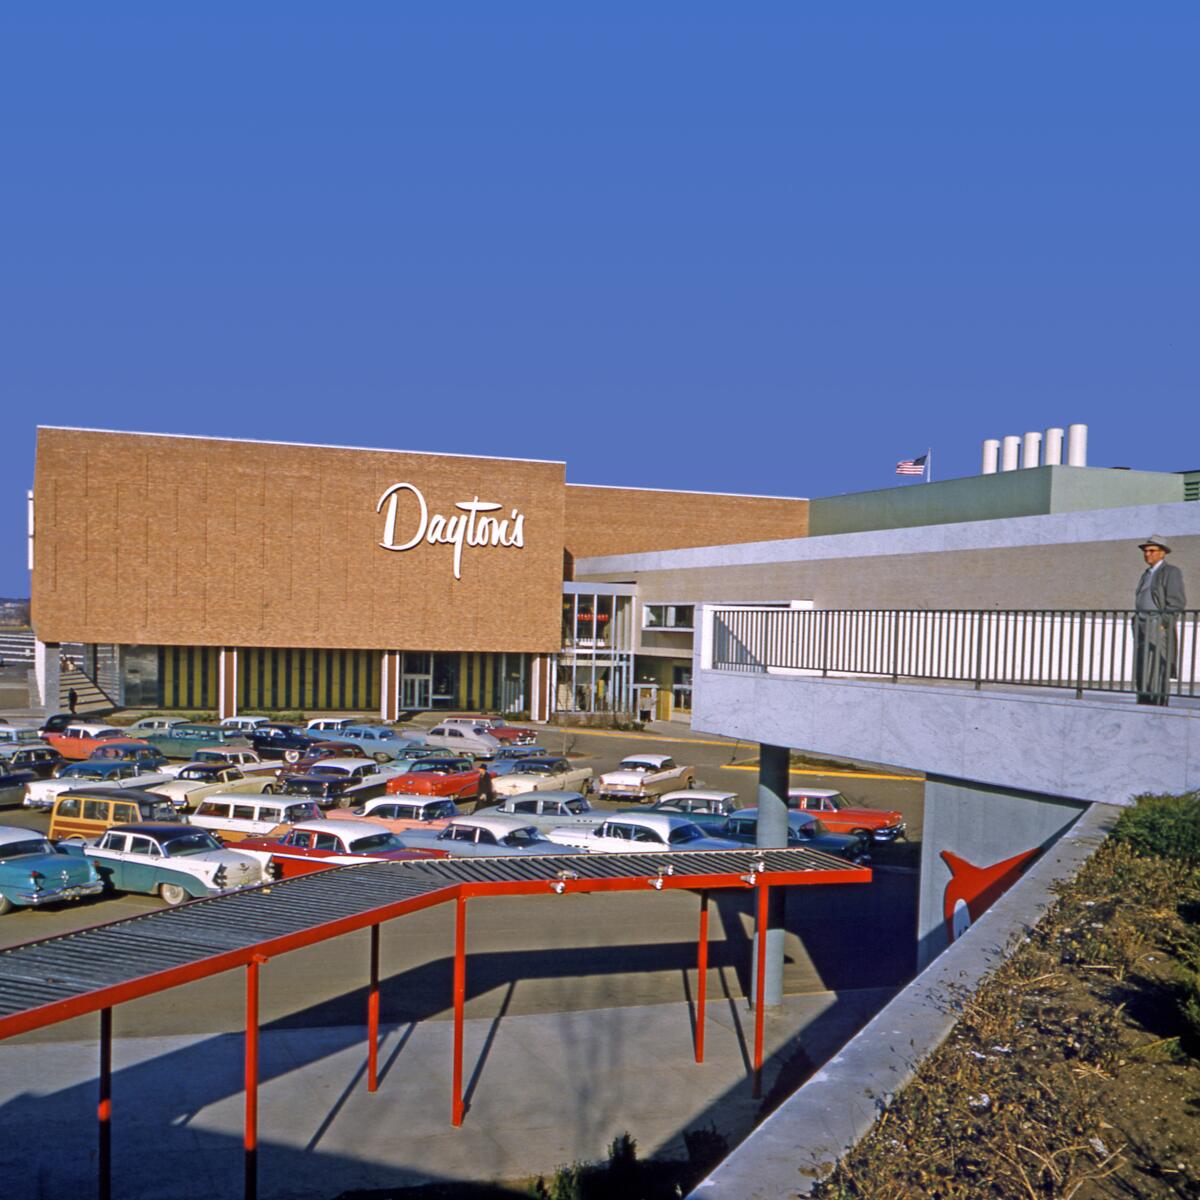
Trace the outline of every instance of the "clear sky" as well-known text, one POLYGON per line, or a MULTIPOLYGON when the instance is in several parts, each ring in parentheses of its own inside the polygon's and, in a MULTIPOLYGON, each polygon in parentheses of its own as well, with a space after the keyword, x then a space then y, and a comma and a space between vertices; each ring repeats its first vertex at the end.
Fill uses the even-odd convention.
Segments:
POLYGON ((1166 470, 1197 468, 1200 6, 1195 3, 608 3, 113 3, 7 4, 0 15, 0 384, 5 430, 0 509, 0 594, 25 595, 24 511, 37 423, 564 459, 570 481, 811 496, 895 485, 895 461, 933 449, 935 479, 977 472, 981 439, 1085 421, 1091 428, 1090 464, 1166 470))

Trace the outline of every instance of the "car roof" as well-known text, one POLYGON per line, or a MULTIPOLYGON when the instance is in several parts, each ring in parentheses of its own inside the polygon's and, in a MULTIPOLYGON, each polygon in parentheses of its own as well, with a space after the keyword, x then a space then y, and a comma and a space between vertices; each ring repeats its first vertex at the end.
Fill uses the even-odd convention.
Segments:
POLYGON ((715 789, 696 789, 682 789, 663 793, 655 803, 673 803, 688 799, 723 800, 737 801, 737 793, 715 789))
POLYGON ((526 828, 529 823, 527 818, 519 814, 491 813, 478 813, 453 818, 450 823, 454 827, 466 827, 486 829, 495 834, 504 836, 519 828, 526 828))
POLYGON ((585 799, 581 792, 568 790, 546 790, 515 793, 505 797, 504 802, 529 800, 535 798, 539 800, 562 801, 585 799))
POLYGON ((168 797, 144 788, 118 788, 84 785, 59 793, 55 800, 61 800, 66 797, 121 800, 131 802, 169 805, 171 801, 168 797))
POLYGON ((95 736, 101 733, 109 733, 107 732, 120 733, 124 732, 110 725, 103 724, 76 722, 72 722, 67 728, 95 736))
POLYGON ((372 759, 361 757, 339 756, 330 756, 314 762, 314 770, 319 767, 323 769, 332 766, 347 769, 357 769, 369 763, 373 763, 372 759))
POLYGON ((43 839, 46 835, 40 831, 28 828, 8 826, 0 826, 0 845, 10 844, 35 838, 43 839))
POLYGON ((392 794, 384 796, 376 797, 367 801, 364 807, 367 814, 384 803, 397 803, 424 808, 436 804, 440 805, 449 802, 449 797, 400 794, 392 794))
POLYGON ((803 796, 818 798, 833 797, 841 794, 838 790, 832 789, 813 788, 805 787, 788 788, 788 797, 803 796))
POLYGON ((659 766, 671 760, 672 756, 668 755, 640 753, 626 754, 622 759, 622 763, 632 761, 652 763, 659 766))
POLYGON ((199 827, 183 824, 153 823, 129 823, 115 825, 105 832, 135 833, 147 835, 161 839, 168 836, 173 837, 188 833, 201 832, 206 833, 210 832, 199 827))
POLYGON ((638 825, 655 830, 661 834, 684 825, 692 825, 696 824, 685 814, 655 813, 645 813, 610 813, 605 818, 606 823, 610 821, 638 825))
MULTIPOLYGON (((316 832, 333 832, 348 838, 352 837, 357 838, 373 831, 369 827, 364 828, 364 822, 340 819, 322 819, 297 823, 292 829, 316 832)), ((385 832, 380 826, 376 831, 385 832)))
MULTIPOLYGON (((815 814, 797 810, 788 810, 788 819, 789 823, 805 824, 815 822, 818 818, 815 814)), ((734 816, 740 819, 746 818, 757 821, 758 811, 757 806, 738 810, 734 816)))

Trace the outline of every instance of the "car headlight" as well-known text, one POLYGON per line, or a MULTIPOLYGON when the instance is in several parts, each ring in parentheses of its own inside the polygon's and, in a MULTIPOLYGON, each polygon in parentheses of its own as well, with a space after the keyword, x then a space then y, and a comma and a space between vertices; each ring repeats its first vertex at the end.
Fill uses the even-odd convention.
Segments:
POLYGON ((213 876, 213 882, 215 886, 220 887, 224 886, 226 879, 226 869, 225 864, 221 863, 217 868, 213 876))

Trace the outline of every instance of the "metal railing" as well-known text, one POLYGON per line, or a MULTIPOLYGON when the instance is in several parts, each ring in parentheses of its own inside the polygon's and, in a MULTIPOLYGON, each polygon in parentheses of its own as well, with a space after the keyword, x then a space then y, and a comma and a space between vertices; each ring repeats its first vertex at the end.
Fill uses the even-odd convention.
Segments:
POLYGON ((705 611, 712 625, 706 636, 705 668, 725 670, 929 680, 986 685, 1023 685, 1073 689, 1078 697, 1085 691, 1136 692, 1157 695, 1196 696, 1200 651, 1200 612, 1190 610, 1166 618, 1120 610, 811 610, 713 606, 705 611))

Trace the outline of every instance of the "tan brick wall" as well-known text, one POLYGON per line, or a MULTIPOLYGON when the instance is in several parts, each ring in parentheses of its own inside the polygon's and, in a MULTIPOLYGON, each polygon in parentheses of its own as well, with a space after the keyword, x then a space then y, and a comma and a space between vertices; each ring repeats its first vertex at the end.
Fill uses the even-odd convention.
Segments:
POLYGON ((566 486, 566 548, 575 558, 800 537, 808 534, 808 500, 571 485, 566 486))
MULTIPOLYGON (((35 565, 32 584, 33 626, 42 640, 161 644, 552 652, 559 647, 564 507, 564 464, 42 428, 38 436, 35 484, 35 565), (479 497, 525 513, 524 548, 465 547, 460 581, 452 573, 453 546, 424 544, 402 553, 381 549, 384 519, 375 507, 388 486, 407 481, 422 489, 431 516, 456 514, 455 503, 479 497)), ((399 506, 397 541, 416 529, 416 501, 406 495, 399 506)))

